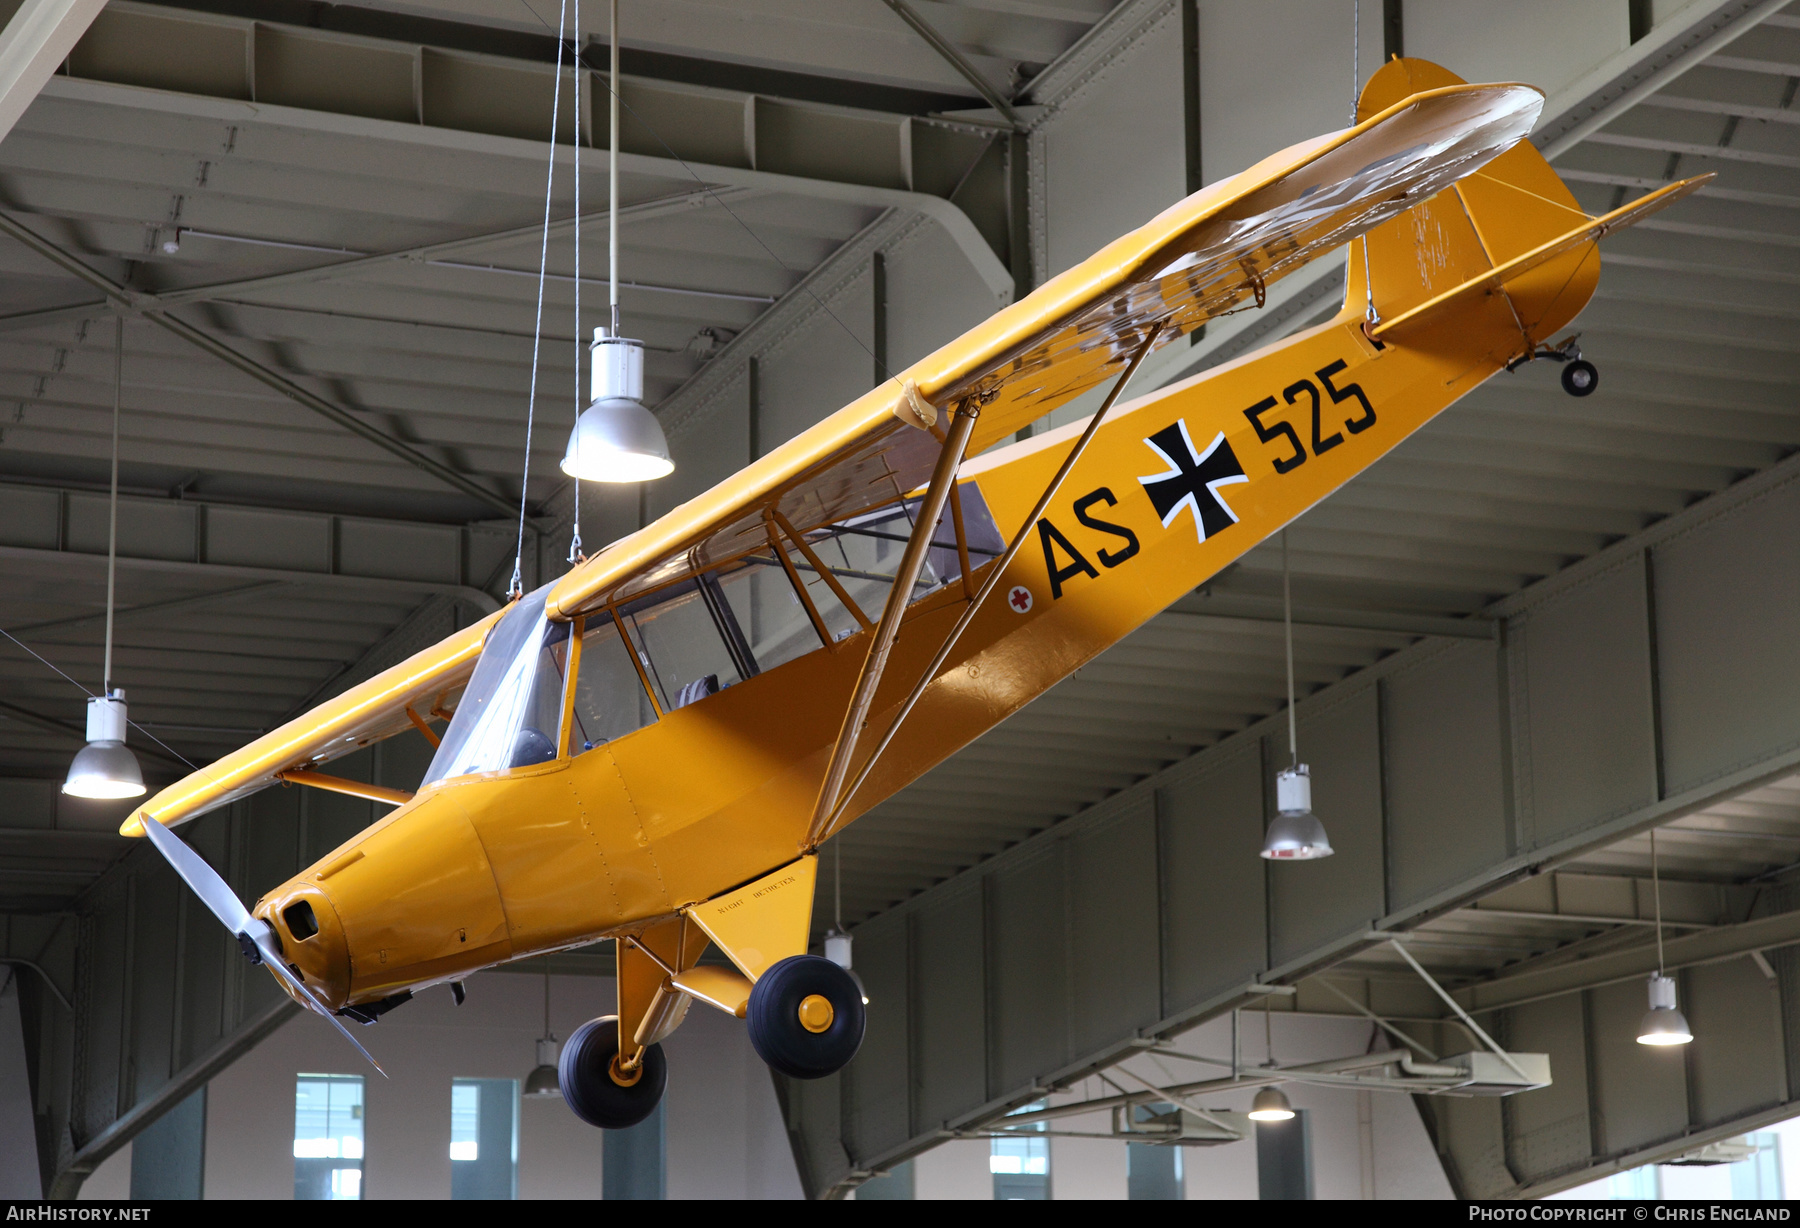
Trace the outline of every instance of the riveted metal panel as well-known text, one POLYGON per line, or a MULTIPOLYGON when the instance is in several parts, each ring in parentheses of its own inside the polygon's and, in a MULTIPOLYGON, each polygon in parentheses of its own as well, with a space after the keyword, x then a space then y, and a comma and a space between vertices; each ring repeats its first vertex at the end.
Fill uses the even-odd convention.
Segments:
POLYGON ((56 549, 59 543, 61 500, 55 492, 8 488, 0 490, 0 544, 41 549, 56 549))
POLYGON ((134 893, 133 944, 135 969, 131 981, 131 1039, 128 1078, 120 1099, 125 1109, 157 1091, 174 1071, 175 981, 166 972, 168 953, 176 949, 178 902, 184 888, 172 872, 164 869, 138 875, 134 893))
POLYGON ((1263 833, 1262 763, 1258 745, 1250 741, 1203 773, 1193 773, 1156 790, 1161 856, 1163 913, 1163 988, 1165 1013, 1175 1013, 1255 977, 1265 966, 1265 881, 1256 860, 1263 833), (1250 866, 1242 872, 1218 874, 1219 866, 1250 866))
POLYGON ((1397 672, 1384 683, 1384 728, 1387 732, 1385 778, 1389 825, 1390 907, 1414 903, 1503 858, 1508 852, 1502 799, 1496 649, 1485 645, 1459 645, 1425 657, 1418 665, 1397 672))
POLYGON ((1068 1056, 1067 908, 1065 903, 1064 840, 1048 842, 1039 853, 996 871, 987 878, 987 915, 989 990, 990 1097, 1031 1085, 1037 1074, 1060 1066, 1068 1056))
POLYGON ((858 934, 854 946, 854 963, 869 998, 865 1036, 857 1057, 842 1075, 846 1104, 856 1106, 843 1117, 843 1140, 850 1153, 861 1158, 903 1144, 910 1135, 908 1001, 909 957, 906 927, 890 926, 858 934))
POLYGON ((1159 942, 1157 847, 1154 807, 1146 797, 1117 816, 1074 834, 1067 844, 1071 907, 1071 995, 1069 1004, 1071 1040, 1077 1053, 1126 1038, 1159 1019, 1161 1004, 1158 988, 1159 942))
POLYGON ((124 883, 115 883, 86 920, 83 938, 86 949, 81 990, 81 1017, 76 1076, 86 1092, 77 1102, 75 1123, 81 1141, 93 1136, 115 1119, 127 1004, 124 999, 128 962, 130 917, 124 883))
POLYGON ((907 916, 912 932, 913 1063, 915 1132, 927 1132, 979 1106, 987 1093, 983 893, 978 879, 907 916))
MULTIPOLYGON (((193 561, 196 552, 195 507, 183 503, 136 500, 129 509, 122 507, 118 520, 118 552, 125 557, 193 561)), ((73 494, 68 499, 66 548, 72 551, 103 554, 108 550, 110 512, 106 496, 73 494)))
POLYGON ((1690 1122, 1684 1047, 1640 1046, 1635 1039, 1648 1002, 1643 981, 1631 981, 1588 991, 1589 1040, 1599 1145, 1604 1153, 1623 1152, 1681 1134, 1690 1122))
POLYGON ((427 581, 446 584, 458 583, 461 548, 460 532, 451 527, 345 520, 339 529, 338 569, 345 574, 427 581))
MULTIPOLYGON (((1335 854, 1327 860, 1268 865, 1267 873, 1271 904, 1270 958, 1277 966, 1357 927, 1365 926, 1384 913, 1384 841, 1381 788, 1381 761, 1377 687, 1359 688, 1323 710, 1309 711, 1298 723, 1299 756, 1311 767, 1314 811, 1325 825, 1335 854)), ((1274 797, 1274 773, 1289 763, 1284 737, 1270 757, 1268 795, 1274 797)))
POLYGON ((1800 710, 1793 698, 1800 690, 1800 638, 1794 635, 1794 611, 1800 608, 1800 551, 1792 547, 1800 537, 1800 481, 1787 481, 1764 496, 1736 507, 1660 544, 1653 555, 1666 788, 1675 794, 1735 769, 1800 745, 1800 710))
POLYGON ((221 506, 208 508, 207 523, 206 562, 226 565, 276 567, 289 571, 324 572, 331 571, 332 519, 324 516, 267 512, 221 506))
POLYGON ((1765 976, 1748 957, 1688 969, 1681 977, 1687 996, 1681 1005, 1697 1040, 1690 1047, 1692 1108, 1697 1121, 1709 1124, 1775 1105, 1786 1099, 1778 982, 1765 976))
POLYGON ((1512 674, 1512 704, 1518 795, 1528 841, 1539 845, 1656 801, 1656 774, 1649 629, 1642 558, 1636 557, 1530 610, 1511 631, 1523 665, 1512 674))
POLYGON ((258 25, 255 35, 255 92, 257 101, 404 122, 417 122, 419 117, 415 86, 418 52, 315 31, 303 31, 258 25))
POLYGON ((1592 1153, 1585 1034, 1581 995, 1564 998, 1529 1004, 1506 1013, 1502 1031, 1507 1047, 1513 1051, 1549 1054, 1553 1082, 1550 1086, 1510 1098, 1506 1115, 1507 1150, 1513 1171, 1528 1180, 1586 1165, 1592 1153))

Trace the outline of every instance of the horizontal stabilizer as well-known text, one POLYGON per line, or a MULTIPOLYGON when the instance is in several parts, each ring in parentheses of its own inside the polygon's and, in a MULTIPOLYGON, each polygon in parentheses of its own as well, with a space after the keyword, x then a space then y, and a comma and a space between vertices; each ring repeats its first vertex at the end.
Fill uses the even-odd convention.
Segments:
POLYGON ((1711 172, 1667 185, 1609 213, 1592 219, 1463 283, 1368 329, 1372 340, 1405 342, 1405 332, 1421 325, 1451 305, 1477 295, 1490 292, 1584 244, 1594 242, 1619 229, 1625 228, 1686 196, 1715 177, 1711 172))

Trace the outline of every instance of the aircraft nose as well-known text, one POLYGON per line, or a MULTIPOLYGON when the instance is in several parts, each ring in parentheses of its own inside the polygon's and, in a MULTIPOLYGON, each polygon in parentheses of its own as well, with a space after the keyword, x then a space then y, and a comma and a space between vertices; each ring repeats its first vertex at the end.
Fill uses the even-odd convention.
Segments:
POLYGON ((253 914, 273 926, 289 966, 334 1010, 345 1006, 350 988, 350 959, 343 926, 328 896, 316 886, 300 881, 291 881, 258 903, 253 914))

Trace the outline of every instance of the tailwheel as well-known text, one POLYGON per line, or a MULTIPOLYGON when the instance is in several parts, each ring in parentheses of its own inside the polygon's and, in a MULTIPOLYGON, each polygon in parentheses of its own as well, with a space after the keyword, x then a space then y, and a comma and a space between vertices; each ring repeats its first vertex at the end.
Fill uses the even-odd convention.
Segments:
POLYGON ((576 1116, 591 1125, 607 1129, 621 1129, 635 1125, 649 1117, 661 1099, 666 1085, 666 1061, 660 1045, 647 1046, 636 1069, 628 1072, 620 1066, 617 1016, 604 1016, 580 1026, 563 1046, 558 1066, 559 1082, 565 1101, 576 1116))
POLYGON ((1589 395, 1598 387, 1598 373, 1594 364, 1579 358, 1566 362, 1561 373, 1561 383, 1566 392, 1573 396, 1582 397, 1589 395))
POLYGON ((745 1011, 749 1037, 758 1055, 773 1069, 794 1078, 811 1079, 826 1077, 851 1062, 860 1047, 865 1027, 865 1012, 860 987, 850 974, 826 958, 800 954, 775 963, 755 982, 745 1011))

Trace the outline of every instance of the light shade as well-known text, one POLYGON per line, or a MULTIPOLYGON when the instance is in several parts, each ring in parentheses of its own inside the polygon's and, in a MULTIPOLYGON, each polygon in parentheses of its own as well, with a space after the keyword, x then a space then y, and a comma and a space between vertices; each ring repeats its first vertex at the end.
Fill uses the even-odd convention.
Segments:
POLYGON ((1251 1120, 1272 1122, 1290 1120, 1296 1115, 1284 1093, 1276 1086, 1266 1086, 1256 1094, 1248 1116, 1251 1120))
POLYGON ((1311 812, 1310 775, 1308 765, 1300 764, 1282 771, 1277 777, 1278 815, 1269 826, 1260 855, 1268 860, 1307 860, 1331 856, 1333 851, 1323 826, 1311 812))
POLYGON ((1676 1005, 1675 983, 1671 978, 1658 974, 1651 977, 1648 984, 1650 1008, 1641 1022, 1637 1039, 1640 1044, 1659 1046, 1675 1046, 1689 1043, 1693 1038, 1688 1023, 1676 1005))
POLYGON ((88 744, 75 756, 62 789, 65 794, 90 799, 119 799, 139 797, 147 792, 136 756, 123 744, 127 725, 127 708, 122 690, 88 700, 87 723, 88 744))
POLYGON ((617 483, 634 483, 662 477, 674 470, 664 432, 654 415, 643 404, 643 349, 641 341, 611 336, 606 328, 597 328, 590 349, 590 406, 578 416, 561 467, 564 472, 581 480, 617 483))
POLYGON ((558 1055, 557 1042, 552 1038, 544 1038, 537 1042, 537 1065, 527 1077, 522 1093, 524 1098, 543 1099, 559 1098, 562 1094, 559 1081, 557 1063, 558 1055))
POLYGON ((564 473, 582 480, 613 483, 636 483, 666 476, 674 469, 663 430, 654 415, 638 401, 614 398, 595 402, 582 412, 573 430, 561 466, 564 473))

